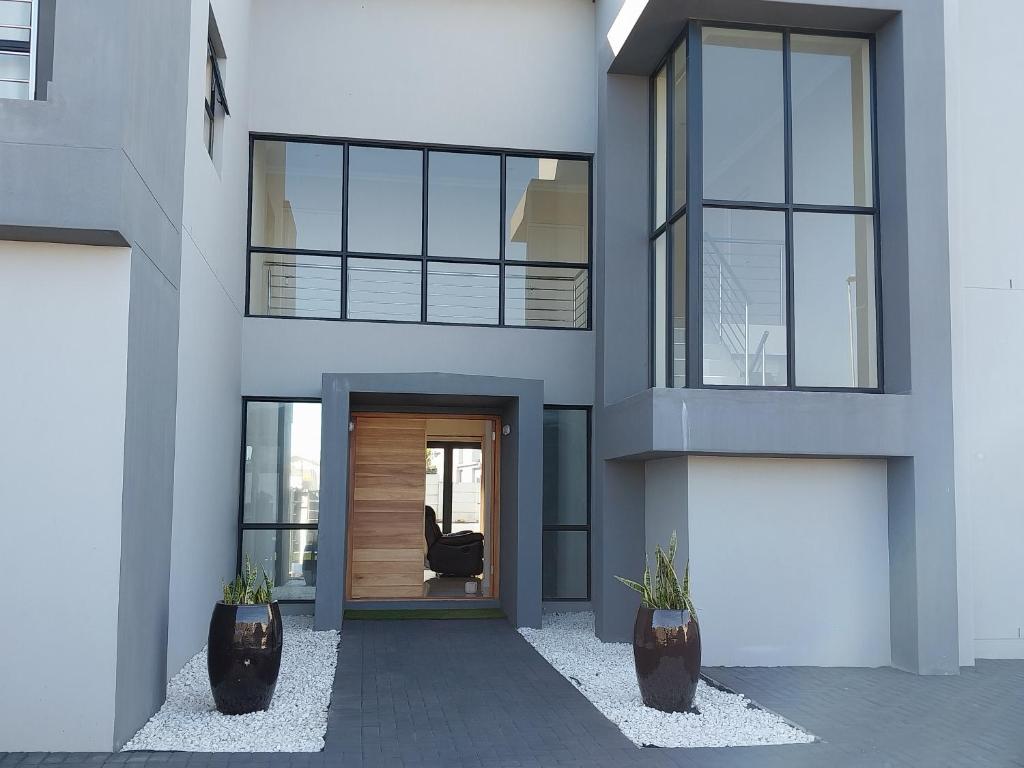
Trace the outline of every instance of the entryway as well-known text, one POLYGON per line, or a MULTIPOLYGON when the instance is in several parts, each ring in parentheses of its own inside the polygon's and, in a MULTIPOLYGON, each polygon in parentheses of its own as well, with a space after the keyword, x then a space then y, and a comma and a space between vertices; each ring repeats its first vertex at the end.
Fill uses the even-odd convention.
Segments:
POLYGON ((350 493, 347 536, 348 566, 346 597, 348 601, 415 600, 493 600, 498 597, 499 509, 499 475, 498 440, 500 420, 497 416, 438 413, 372 413, 353 414, 350 450, 350 493))

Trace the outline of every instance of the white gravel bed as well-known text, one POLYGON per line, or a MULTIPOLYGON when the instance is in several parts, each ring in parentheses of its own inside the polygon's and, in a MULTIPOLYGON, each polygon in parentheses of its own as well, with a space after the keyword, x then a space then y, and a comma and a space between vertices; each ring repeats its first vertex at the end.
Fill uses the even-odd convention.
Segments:
POLYGON ((124 747, 122 751, 147 750, 165 751, 170 750, 209 752, 313 752, 323 749, 339 638, 338 631, 313 631, 311 616, 285 616, 284 621, 283 653, 279 677, 269 711, 230 716, 216 711, 207 673, 206 648, 196 654, 168 684, 166 703, 124 747))
POLYGON ((595 637, 593 613, 546 613, 542 629, 520 628, 519 632, 554 668, 572 683, 637 746, 676 747, 721 747, 808 743, 814 741, 814 737, 790 724, 778 715, 756 707, 744 696, 719 690, 700 680, 694 702, 700 714, 662 712, 644 706, 636 678, 631 644, 622 643, 603 643, 595 637))

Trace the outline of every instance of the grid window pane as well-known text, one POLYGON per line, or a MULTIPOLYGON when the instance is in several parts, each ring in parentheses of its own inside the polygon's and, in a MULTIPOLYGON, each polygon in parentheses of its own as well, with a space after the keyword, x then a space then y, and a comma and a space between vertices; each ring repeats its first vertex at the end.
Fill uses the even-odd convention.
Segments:
POLYGON ((251 401, 246 403, 245 448, 243 482, 243 523, 317 523, 319 510, 321 430, 321 404, 305 402, 271 402, 251 401))
POLYGON ((666 360, 667 308, 666 310, 667 289, 666 236, 662 233, 656 240, 654 246, 653 287, 654 287, 652 329, 653 361, 653 378, 655 387, 666 387, 667 366, 666 360))
POLYGON ((251 240, 253 246, 336 251, 341 250, 342 214, 342 148, 338 146, 298 142, 254 141, 252 171, 252 207, 251 240))
POLYGON ((589 536, 588 531, 553 531, 547 530, 543 532, 542 598, 547 599, 586 599, 588 595, 588 558, 589 536))
POLYGON ((704 198, 709 199, 776 202, 784 200, 784 140, 783 37, 780 33, 746 30, 704 28, 703 33, 703 126, 704 148, 703 166, 704 198))
POLYGON ((247 556, 257 569, 263 567, 273 580, 272 596, 276 600, 314 600, 316 589, 318 534, 316 530, 306 529, 252 529, 243 531, 241 545, 242 563, 247 556))
POLYGON ((340 318, 341 301, 341 258, 308 255, 273 254, 254 252, 250 255, 250 283, 249 314, 285 317, 340 318))
POLYGON ((351 147, 349 151, 348 248, 352 252, 415 255, 421 254, 422 238, 422 171, 423 153, 417 150, 365 147, 351 147))
POLYGON ((872 216, 835 214, 797 213, 794 217, 794 347, 796 384, 803 386, 851 387, 873 388, 877 386, 877 318, 875 284, 874 222, 872 216))
POLYGON ((654 139, 655 143, 654 154, 654 181, 653 226, 658 227, 665 221, 667 210, 667 167, 668 117, 667 68, 663 67, 654 78, 654 139))
POLYGON ((543 521, 545 525, 585 525, 589 524, 588 501, 588 411, 577 409, 545 409, 543 427, 543 451, 544 461, 543 484, 543 521))
POLYGON ((30 74, 30 56, 26 53, 4 52, 0 51, 0 78, 7 80, 15 80, 28 82, 30 74))
POLYGON ((791 41, 793 160, 794 199, 797 203, 872 206, 871 87, 869 42, 865 39, 829 36, 792 35, 791 41))
POLYGON ((349 258, 347 262, 347 318, 358 320, 391 320, 415 322, 421 320, 421 264, 417 261, 349 258))
POLYGON ((14 37, 18 31, 11 27, 30 27, 32 18, 32 3, 18 0, 0 0, 0 39, 17 40, 25 40, 29 38, 14 37))
POLYGON ((505 324, 516 326, 576 328, 585 328, 587 324, 587 309, 589 297, 588 270, 575 268, 507 266, 505 273, 505 324))
POLYGON ((710 385, 781 386, 787 385, 786 281, 785 276, 785 214, 778 212, 705 208, 703 212, 703 275, 702 298, 703 334, 703 382, 710 385))
POLYGON ((686 201, 687 135, 687 103, 686 99, 687 77, 686 44, 685 39, 673 54, 673 95, 672 99, 673 121, 672 129, 673 161, 672 210, 677 211, 686 201))
MULTIPOLYGON (((10 82, 0 81, 0 98, 25 99, 29 99, 29 86, 27 82, 10 82)), ((1 59, 4 54, 0 54, 1 59)))
POLYGON ((428 255, 438 257, 476 259, 497 259, 499 255, 500 231, 500 157, 493 155, 435 152, 429 152, 428 224, 428 255))
POLYGON ((673 386, 682 388, 686 383, 686 292, 687 281, 686 268, 686 219, 685 215, 672 224, 672 312, 673 386))
POLYGON ((589 254, 589 164, 579 160, 527 157, 507 157, 506 165, 505 257, 512 260, 587 263, 589 254))
POLYGON ((498 265, 462 264, 431 262, 428 266, 428 320, 432 322, 498 324, 499 287, 499 269, 498 265))

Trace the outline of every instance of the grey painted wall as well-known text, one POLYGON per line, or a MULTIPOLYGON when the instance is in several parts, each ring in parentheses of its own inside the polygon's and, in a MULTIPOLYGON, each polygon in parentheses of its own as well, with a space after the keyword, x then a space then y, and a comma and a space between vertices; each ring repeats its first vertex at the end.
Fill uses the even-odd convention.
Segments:
POLYGON ((187 0, 98 0, 86 4, 63 0, 56 5, 53 44, 53 70, 46 101, 0 100, 0 191, 0 233, 26 240, 127 244, 132 248, 129 320, 129 348, 125 437, 116 703, 113 747, 122 744, 149 716, 163 699, 175 417, 178 310, 188 38, 190 6, 187 0))
POLYGON ((543 422, 543 383, 535 380, 429 373, 387 374, 323 374, 321 484, 317 591, 315 605, 315 621, 317 628, 341 628, 345 590, 349 443, 348 425, 353 408, 385 405, 425 409, 451 407, 480 408, 490 412, 497 408, 511 428, 511 435, 501 438, 500 528, 501 532, 499 603, 515 626, 540 626, 541 614, 542 453, 539 449, 543 422))
MULTIPOLYGON (((845 3, 742 0, 649 0, 634 18, 615 20, 624 2, 598 2, 598 220, 604 219, 597 238, 598 290, 604 309, 598 320, 596 437, 605 466, 596 468, 595 540, 600 559, 607 556, 608 529, 622 524, 612 518, 609 500, 634 506, 643 502, 633 470, 609 469, 631 459, 701 452, 762 455, 888 456, 890 579, 892 660, 895 666, 923 673, 954 673, 958 670, 955 527, 945 149, 944 29, 942 4, 925 0, 851 0, 845 3), (636 309, 648 306, 646 280, 636 280, 647 261, 647 77, 689 17, 877 32, 877 110, 882 253, 884 385, 887 394, 858 398, 847 394, 726 392, 645 392, 644 363, 647 353, 646 314, 636 309)), ((623 638, 627 633, 625 598, 609 588, 610 573, 595 571, 595 607, 602 636, 623 638)), ((637 526, 627 531, 629 548, 644 536, 637 526)))

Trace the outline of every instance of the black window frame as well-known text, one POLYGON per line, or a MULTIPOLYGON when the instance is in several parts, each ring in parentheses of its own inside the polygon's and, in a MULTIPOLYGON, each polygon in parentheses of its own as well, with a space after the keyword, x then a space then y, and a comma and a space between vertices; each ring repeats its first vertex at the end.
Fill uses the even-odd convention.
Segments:
POLYGON ((215 37, 219 39, 219 32, 215 32, 215 21, 210 9, 210 28, 207 41, 207 64, 211 67, 213 76, 210 85, 210 90, 204 94, 204 109, 209 122, 208 130, 204 140, 209 156, 213 159, 214 145, 219 104, 223 116, 229 116, 230 112, 220 71, 219 60, 225 58, 219 46, 215 41, 215 37))
POLYGON ((649 386, 675 388, 673 316, 673 224, 685 215, 686 303, 685 347, 686 351, 685 384, 678 388, 773 391, 805 391, 879 393, 884 392, 881 239, 881 217, 878 151, 876 37, 870 33, 690 19, 653 70, 649 83, 649 204, 648 208, 650 297, 649 308, 649 386), (778 212, 785 216, 786 385, 705 384, 703 380, 703 216, 704 208, 778 212), (796 357, 794 311, 794 286, 793 221, 798 213, 847 214, 871 216, 873 223, 876 334, 875 345, 877 380, 875 387, 846 387, 797 385, 795 373, 796 357), (703 54, 702 31, 703 27, 772 32, 782 34, 784 141, 784 201, 777 203, 743 200, 704 199, 703 190, 703 54), (792 34, 868 40, 869 52, 871 171, 872 206, 803 204, 793 202, 793 109, 791 87, 792 34), (674 115, 674 52, 686 40, 686 164, 685 197, 681 207, 673 208, 671 197, 674 183, 673 121, 674 115), (657 224, 656 78, 664 66, 666 73, 666 136, 665 161, 666 209, 663 223, 657 224), (663 234, 665 239, 665 315, 664 382, 656 381, 656 283, 656 242, 663 234))
MULTIPOLYGON (((322 399, 317 397, 292 397, 242 396, 242 403, 240 443, 237 529, 235 563, 235 573, 241 572, 243 552, 242 546, 244 533, 251 530, 268 530, 272 531, 291 530, 312 530, 319 533, 319 515, 316 523, 246 522, 244 518, 244 501, 248 404, 253 403, 273 403, 284 404, 311 403, 322 404, 322 399)), ((315 598, 310 599, 277 599, 279 604, 314 604, 315 598)))
MULTIPOLYGON (((583 411, 586 415, 586 463, 587 473, 586 482, 587 496, 586 501, 587 515, 585 524, 549 524, 543 520, 543 507, 541 511, 542 519, 542 534, 549 532, 585 532, 587 540, 586 597, 543 597, 543 584, 542 588, 542 602, 560 603, 577 602, 584 603, 592 600, 592 562, 593 558, 592 547, 593 540, 592 531, 592 487, 593 431, 592 406, 582 405, 570 405, 544 404, 544 411, 583 411)), ((542 543, 542 562, 543 560, 543 541, 542 543)))
POLYGON ((245 317, 336 322, 365 322, 452 327, 514 328, 522 329, 577 332, 593 330, 594 225, 593 206, 593 154, 457 145, 257 132, 250 132, 246 261, 245 317), (253 246, 252 237, 253 153, 257 140, 342 146, 342 179, 341 250, 331 250, 253 246), (515 157, 581 161, 587 163, 588 194, 587 207, 587 262, 545 261, 505 258, 506 203, 506 159, 515 157), (348 247, 349 151, 351 147, 412 150, 422 153, 421 246, 419 255, 351 251, 348 247), (474 259, 428 256, 429 160, 431 152, 497 156, 500 160, 499 201, 498 257, 474 259), (325 257, 339 259, 340 284, 340 310, 338 317, 312 317, 251 313, 251 270, 253 255, 260 254, 325 257), (512 324, 506 323, 506 267, 549 267, 580 270, 587 275, 586 322, 584 326, 563 326, 512 324), (420 263, 420 318, 416 320, 348 318, 348 262, 349 258, 388 261, 400 261, 420 263), (496 323, 448 322, 428 319, 428 267, 430 263, 498 266, 498 317, 496 323))

